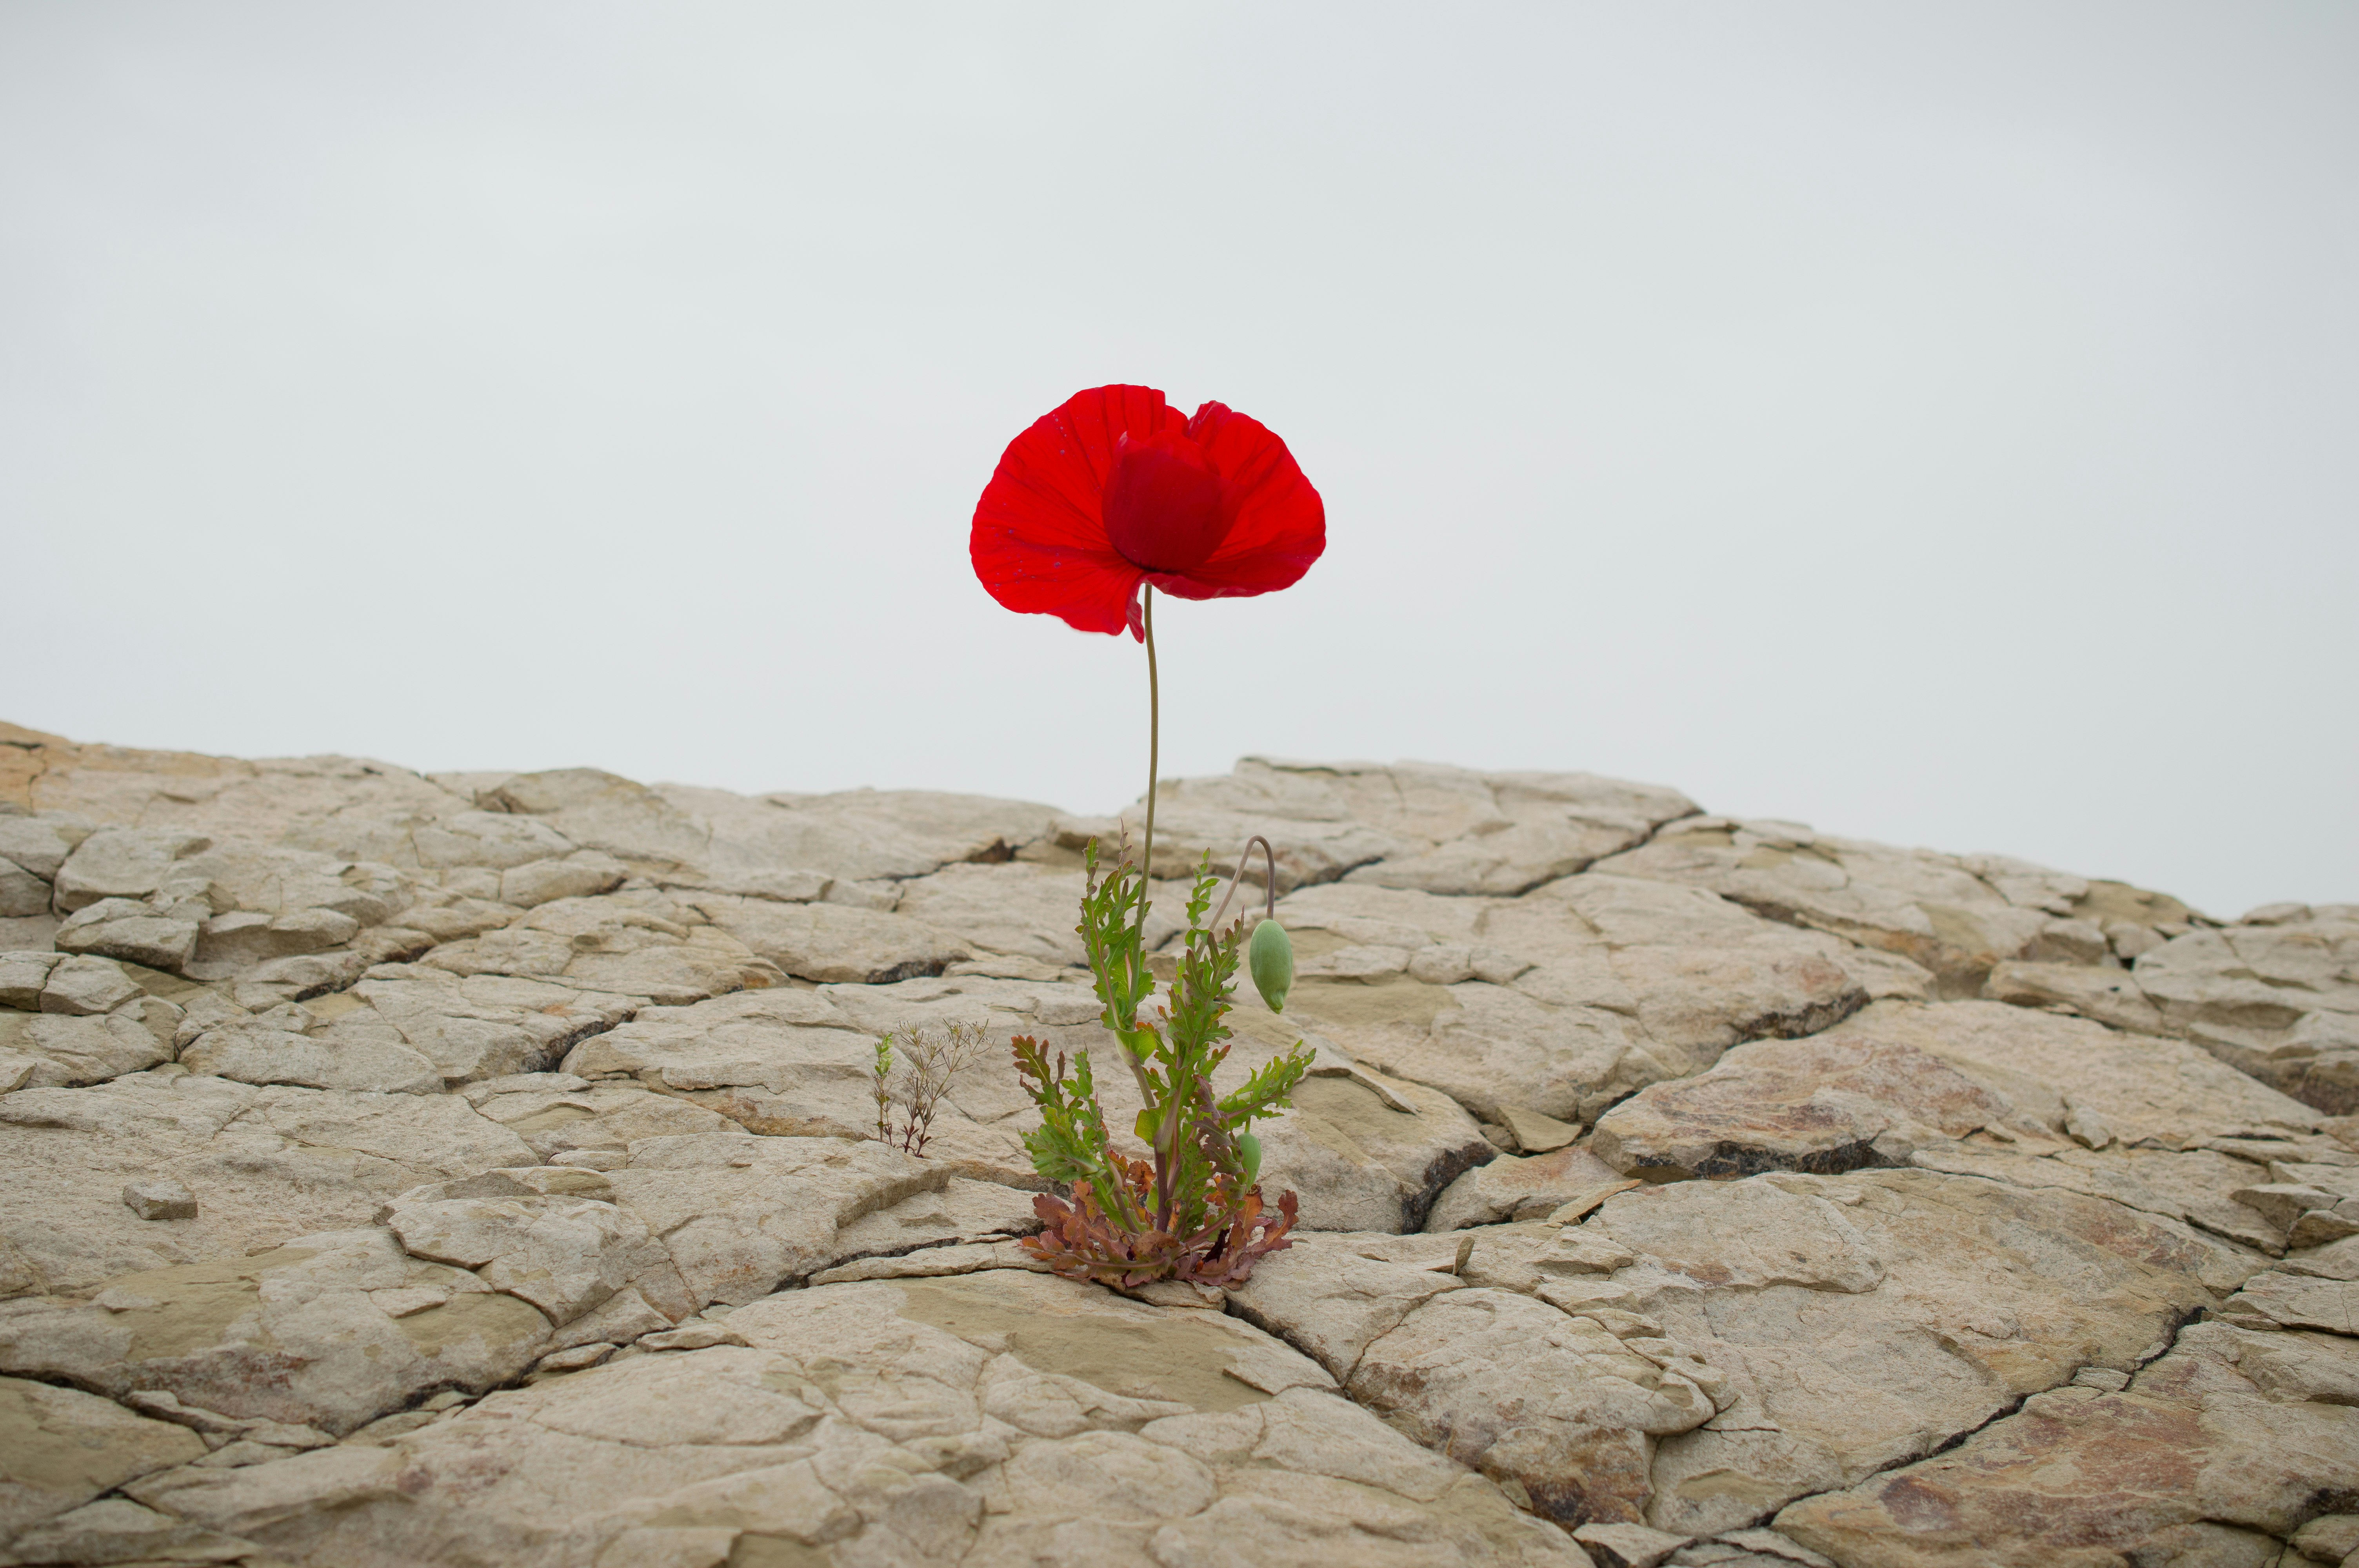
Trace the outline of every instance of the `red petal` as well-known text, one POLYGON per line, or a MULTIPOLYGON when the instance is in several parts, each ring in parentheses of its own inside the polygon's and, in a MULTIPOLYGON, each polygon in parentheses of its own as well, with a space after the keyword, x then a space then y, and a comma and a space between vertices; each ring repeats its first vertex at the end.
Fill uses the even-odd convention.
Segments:
POLYGON ((1324 505, 1281 439, 1258 422, 1212 401, 1201 406, 1187 427, 1223 481, 1223 511, 1234 507, 1234 521, 1218 549, 1207 560, 1182 572, 1148 573, 1147 580, 1176 597, 1199 600, 1256 595, 1292 586, 1324 552, 1324 505))
POLYGON ((1103 516, 1103 492, 1121 437, 1183 433, 1186 424, 1157 389, 1114 384, 1082 391, 1011 441, 974 511, 970 554, 978 577, 995 600, 1013 611, 1054 613, 1079 630, 1119 634, 1143 573, 1112 546, 1103 516))

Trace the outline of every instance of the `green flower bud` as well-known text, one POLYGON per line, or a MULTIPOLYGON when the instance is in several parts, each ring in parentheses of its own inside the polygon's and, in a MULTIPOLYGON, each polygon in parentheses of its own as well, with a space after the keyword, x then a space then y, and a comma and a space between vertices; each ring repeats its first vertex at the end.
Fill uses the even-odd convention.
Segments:
POLYGON ((1241 1131, 1234 1135, 1234 1141, 1241 1161, 1244 1173, 1242 1186, 1244 1191, 1250 1191, 1257 1180, 1262 1156, 1261 1144, 1256 1136, 1249 1132, 1241 1131))
POLYGON ((1285 930, 1275 920, 1266 918, 1257 924, 1250 938, 1247 967, 1256 989, 1273 1012, 1281 1012, 1294 978, 1294 959, 1290 941, 1285 930))

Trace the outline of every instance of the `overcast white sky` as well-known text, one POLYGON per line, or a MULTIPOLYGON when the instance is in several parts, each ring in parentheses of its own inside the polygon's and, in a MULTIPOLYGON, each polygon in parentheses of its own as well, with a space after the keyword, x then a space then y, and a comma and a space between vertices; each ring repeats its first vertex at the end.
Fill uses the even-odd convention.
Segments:
POLYGON ((1144 665, 1137 646, 998 610, 967 565, 971 508, 1006 440, 1076 388, 1123 379, 1242 408, 1282 434, 1328 502, 1329 553, 1294 590, 1164 613, 1165 774, 1222 770, 1246 752, 1584 769, 1676 784, 1712 808, 2146 881, 2225 915, 2270 899, 2359 900, 2359 5, 2256 3, 1400 5, 150 4, 7 0, 0 41, 0 717, 82 739, 256 756, 342 751, 431 769, 575 765, 747 789, 944 786, 1112 809, 1144 780, 1144 665))

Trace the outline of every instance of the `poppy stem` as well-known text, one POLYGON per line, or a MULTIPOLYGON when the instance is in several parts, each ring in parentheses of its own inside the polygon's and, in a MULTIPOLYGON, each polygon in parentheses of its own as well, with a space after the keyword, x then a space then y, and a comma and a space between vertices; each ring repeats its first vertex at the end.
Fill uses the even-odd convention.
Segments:
POLYGON ((1150 689, 1150 758, 1139 901, 1140 962, 1145 964, 1144 930, 1148 906, 1148 892, 1152 862, 1158 774, 1159 766, 1159 687, 1153 623, 1153 590, 1151 585, 1143 585, 1143 626, 1150 689))

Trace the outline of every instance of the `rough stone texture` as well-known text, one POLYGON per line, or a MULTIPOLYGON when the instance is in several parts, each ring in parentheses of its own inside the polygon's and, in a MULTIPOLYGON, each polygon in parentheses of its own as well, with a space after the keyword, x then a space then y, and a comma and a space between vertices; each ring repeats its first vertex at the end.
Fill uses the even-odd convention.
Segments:
POLYGON ((1937 1446, 2092 1363, 2125 1370, 2165 1348, 2184 1316, 2221 1302, 2254 1265, 2183 1226, 2073 1193, 2031 1192, 1968 1178, 1894 1170, 1838 1177, 1761 1176, 1739 1185, 1761 1195, 1752 1225, 1723 1211, 1711 1187, 1684 1183, 1614 1198, 1590 1223, 1642 1257, 1627 1276, 1627 1307, 1656 1319, 1728 1378, 1735 1400, 1708 1428, 1666 1443, 1652 1473, 1648 1523, 1693 1534, 1738 1526, 1794 1497, 1848 1483, 1937 1446))
POLYGON ((1060 1281, 1001 1272, 962 1281, 833 1285, 767 1299, 731 1314, 735 1345, 639 1356, 500 1394, 378 1445, 338 1447, 245 1469, 183 1468, 146 1476, 133 1490, 146 1504, 283 1558, 365 1565, 472 1559, 522 1565, 574 1563, 1194 1562, 1243 1546, 1255 1563, 1580 1564, 1580 1549, 1459 1467, 1423 1451, 1334 1393, 1318 1367, 1234 1321, 1206 1313, 1159 1313, 1060 1281))
POLYGON ((1457 1178, 1435 1205, 1424 1228, 1430 1231, 1444 1231, 1508 1221, 1539 1219, 1552 1217, 1567 1221, 1577 1220, 1613 1195, 1638 1184, 1586 1149, 1566 1148, 1546 1154, 1525 1157, 1503 1157, 1457 1178))
POLYGON ((2070 1568, 2130 1560, 2272 1564, 2285 1538, 2359 1495, 2359 1342, 2332 1335, 2253 1333, 2220 1323, 2187 1328, 2174 1347, 2116 1392, 2071 1387, 2033 1395, 2018 1411, 1975 1433, 1955 1451, 1879 1476, 1857 1488, 1795 1503, 1777 1516, 1781 1531, 1846 1563, 2070 1568))
POLYGON ((2137 985, 2169 1026, 2232 1065, 2332 1115, 2359 1112, 2359 910, 2347 906, 2314 910, 2292 906, 2276 911, 2267 922, 2189 933, 2139 957, 2132 971, 2137 985))
POLYGON ((161 1390, 190 1404, 225 1414, 310 1425, 339 1434, 440 1386, 482 1390, 520 1374, 546 1345, 550 1325, 540 1311, 513 1296, 497 1294, 472 1273, 407 1259, 385 1230, 367 1229, 299 1238, 286 1247, 230 1262, 180 1265, 123 1275, 86 1303, 56 1298, 22 1300, 0 1322, 0 1373, 66 1381, 117 1398, 143 1390, 161 1390))
POLYGON ((198 1460, 206 1453, 205 1444, 189 1429, 137 1415, 107 1399, 15 1378, 0 1378, 0 1540, 5 1540, 39 1522, 79 1507, 141 1476, 198 1460))
POLYGON ((255 1088, 217 1078, 142 1073, 93 1087, 24 1089, 0 1098, 0 1165, 10 1173, 0 1196, 0 1287, 15 1293, 92 1292, 112 1276, 168 1265, 235 1260, 310 1232, 365 1225, 381 1204, 422 1182, 533 1162, 536 1155, 516 1135, 479 1115, 459 1097, 345 1095, 292 1088, 255 1088), (178 1180, 199 1197, 198 1217, 163 1226, 137 1219, 119 1200, 126 1183, 158 1176, 178 1180))
MULTIPOLYGON (((1119 827, 1024 803, 900 791, 754 797, 576 770, 437 775, 338 757, 251 762, 90 746, 0 726, 0 1562, 648 1564, 1638 1563, 1688 1565, 2332 1561, 2359 1544, 2352 1428, 2359 1322, 2358 907, 2272 905, 2223 926, 2160 894, 1996 858, 1890 849, 1699 811, 1676 792, 1587 776, 1258 760, 1163 793, 1149 946, 1169 942, 1195 860, 1267 834, 1300 976, 1285 1014, 1241 995, 1224 1085, 1302 1041, 1315 1069, 1264 1137, 1264 1186, 1299 1195, 1298 1238, 1226 1297, 1161 1285, 1131 1299, 1048 1277, 1016 1241, 1038 1225, 1008 1036, 1106 1050, 1073 926, 1084 841, 1119 827), (879 1035, 977 1023, 986 1044, 941 1106, 923 1160, 875 1143, 868 1070, 879 1035)), ((1128 1128, 1136 1091, 1118 1072, 1103 1085, 1109 1122, 1128 1128)))

